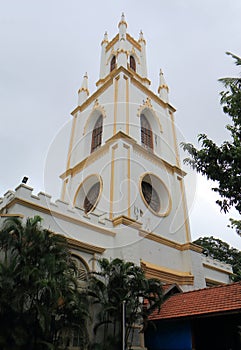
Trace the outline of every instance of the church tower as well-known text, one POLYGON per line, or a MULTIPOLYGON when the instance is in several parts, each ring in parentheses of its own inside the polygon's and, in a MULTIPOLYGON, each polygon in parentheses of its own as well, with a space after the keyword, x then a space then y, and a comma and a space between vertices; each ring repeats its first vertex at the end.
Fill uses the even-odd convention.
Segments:
POLYGON ((82 210, 87 218, 96 215, 99 219, 97 225, 101 226, 104 218, 115 231, 115 237, 112 243, 110 256, 116 255, 139 263, 151 273, 158 275, 158 270, 171 276, 170 281, 174 281, 176 275, 185 284, 193 284, 192 259, 192 252, 198 249, 190 244, 190 234, 183 180, 185 174, 180 165, 174 119, 175 108, 170 104, 168 94, 169 90, 161 70, 159 76, 159 86, 156 93, 150 89, 151 83, 147 76, 146 43, 142 32, 140 32, 138 41, 127 33, 127 23, 123 13, 118 25, 119 33, 110 41, 106 32, 101 45, 100 76, 96 84, 97 90, 90 95, 88 88, 88 78, 86 73, 78 93, 78 104, 72 113, 73 119, 66 170, 61 176, 63 181, 62 200, 82 210))
POLYGON ((100 77, 96 84, 97 90, 89 96, 87 73, 84 77, 82 85, 78 92, 78 105, 72 113, 73 117, 72 132, 70 142, 66 172, 61 176, 63 180, 62 199, 84 210, 87 215, 92 212, 107 218, 116 226, 124 222, 135 226, 139 226, 148 232, 154 232, 168 239, 172 239, 181 244, 188 243, 190 239, 189 228, 183 182, 184 173, 181 169, 179 159, 174 120, 175 109, 168 101, 168 87, 160 70, 159 87, 156 95, 150 88, 150 81, 147 76, 146 53, 146 43, 141 31, 137 41, 127 33, 127 24, 123 13, 119 25, 119 33, 109 42, 106 32, 102 44, 100 71, 100 77))
POLYGON ((63 185, 61 199, 53 202, 50 195, 42 192, 35 195, 32 188, 22 183, 13 191, 8 190, 0 201, 0 220, 9 216, 30 217, 34 215, 42 216, 45 227, 66 237, 84 278, 86 271, 96 269, 95 260, 102 257, 110 259, 118 257, 127 261, 131 261, 143 268, 147 277, 157 277, 164 283, 177 283, 183 291, 229 282, 232 271, 231 267, 201 255, 202 249, 191 241, 184 187, 184 173, 180 164, 174 119, 175 108, 170 104, 168 95, 169 89, 161 69, 159 75, 159 85, 155 93, 151 88, 151 83, 147 75, 146 52, 146 44, 142 31, 137 41, 127 31, 127 24, 123 14, 118 26, 118 34, 110 41, 106 32, 101 45, 100 76, 96 84, 97 90, 90 95, 88 86, 88 74, 84 75, 78 94, 78 103, 72 114, 73 118, 66 169, 61 176, 63 185))

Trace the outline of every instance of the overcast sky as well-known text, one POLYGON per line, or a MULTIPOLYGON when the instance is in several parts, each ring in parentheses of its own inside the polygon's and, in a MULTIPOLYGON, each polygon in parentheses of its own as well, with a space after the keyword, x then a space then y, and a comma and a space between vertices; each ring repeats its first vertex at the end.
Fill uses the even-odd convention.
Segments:
MULTIPOLYGON (((90 92, 95 92, 95 83, 98 79, 100 60, 100 44, 106 30, 110 40, 118 31, 118 24, 122 12, 125 13, 128 26, 127 31, 137 40, 141 28, 147 43, 147 53, 148 75, 152 82, 151 89, 157 92, 159 69, 163 69, 166 81, 170 89, 170 102, 177 110, 175 116, 180 139, 197 144, 197 133, 205 133, 219 144, 229 136, 224 126, 230 121, 222 112, 219 102, 219 93, 223 88, 217 80, 221 77, 240 74, 229 55, 225 55, 226 50, 241 56, 241 0, 146 0, 105 0, 99 1, 65 0, 0 0, 0 113, 1 119, 0 136, 1 158, 0 197, 9 189, 15 189, 25 175, 29 177, 28 185, 34 188, 34 194, 44 191, 52 195, 54 199, 59 198, 61 184, 58 175, 64 171, 69 137, 70 113, 77 105, 77 91, 81 84, 84 73, 88 71, 90 92)), ((241 240, 233 230, 227 228, 229 215, 220 214, 218 207, 215 203, 216 197, 209 189, 210 185, 203 177, 194 175, 187 177, 186 184, 189 204, 192 238, 213 235, 241 249, 241 240)))

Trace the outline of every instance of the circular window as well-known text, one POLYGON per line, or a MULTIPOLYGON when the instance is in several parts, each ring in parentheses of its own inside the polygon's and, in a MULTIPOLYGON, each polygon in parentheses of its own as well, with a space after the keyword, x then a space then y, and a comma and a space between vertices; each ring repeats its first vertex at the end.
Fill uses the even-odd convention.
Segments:
POLYGON ((147 173, 141 177, 140 186, 140 190, 142 198, 145 204, 153 213, 161 216, 165 216, 169 214, 171 207, 171 198, 167 188, 164 184, 158 177, 151 173, 147 173))
POLYGON ((141 187, 142 185, 142 191, 144 198, 148 205, 149 206, 156 212, 159 212, 160 210, 160 200, 158 194, 151 184, 145 181, 142 181, 141 187))
POLYGON ((100 184, 99 182, 95 184, 90 188, 90 189, 87 194, 84 200, 84 202, 83 206, 85 210, 85 212, 88 212, 92 210, 98 198, 100 190, 100 184))
POLYGON ((84 209, 85 213, 88 213, 94 210, 97 204, 100 197, 102 184, 101 178, 97 175, 90 175, 83 181, 79 188, 75 197, 74 204, 76 206, 84 209))

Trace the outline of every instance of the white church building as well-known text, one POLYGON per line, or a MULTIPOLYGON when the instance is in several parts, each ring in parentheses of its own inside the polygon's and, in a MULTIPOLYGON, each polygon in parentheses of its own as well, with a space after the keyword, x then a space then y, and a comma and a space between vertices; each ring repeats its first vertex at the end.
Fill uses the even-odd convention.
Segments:
POLYGON ((0 201, 0 212, 1 220, 9 216, 30 217, 37 215, 43 217, 43 226, 54 232, 66 236, 84 277, 86 271, 95 269, 95 260, 102 257, 110 259, 118 257, 127 261, 131 261, 141 266, 148 277, 155 277, 168 284, 175 283, 184 291, 203 288, 209 285, 229 283, 232 270, 230 266, 202 255, 200 247, 192 243, 185 193, 184 182, 185 173, 181 167, 174 119, 175 109, 169 101, 168 94, 169 89, 160 70, 158 91, 154 92, 147 74, 146 53, 146 44, 142 31, 138 39, 134 39, 127 31, 127 24, 123 14, 116 35, 111 41, 105 33, 101 46, 100 75, 93 93, 89 92, 87 75, 84 76, 82 85, 78 92, 78 102, 72 113, 72 124, 66 168, 60 176, 62 180, 62 189, 59 200, 53 202, 50 195, 42 192, 34 196, 32 188, 22 183, 14 191, 8 190, 0 201))

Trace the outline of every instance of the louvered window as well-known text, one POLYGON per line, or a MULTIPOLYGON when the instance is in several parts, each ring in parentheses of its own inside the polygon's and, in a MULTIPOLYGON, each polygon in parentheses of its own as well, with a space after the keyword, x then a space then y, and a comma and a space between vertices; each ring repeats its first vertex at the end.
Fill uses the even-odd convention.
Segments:
POLYGON ((78 271, 78 279, 81 281, 85 281, 87 280, 88 270, 88 269, 85 264, 80 257, 76 256, 77 255, 72 255, 72 260, 74 260, 76 266, 78 271))
POLYGON ((95 205, 99 195, 100 189, 100 183, 98 182, 92 186, 89 190, 84 200, 84 204, 83 204, 85 212, 87 213, 92 210, 95 205))
POLYGON ((153 135, 150 124, 149 123, 147 119, 144 114, 141 114, 140 119, 141 117, 141 141, 142 145, 149 149, 152 149, 153 151, 153 135))
POLYGON ((103 120, 103 119, 102 115, 100 115, 95 124, 94 127, 92 134, 91 151, 91 153, 97 148, 100 146, 101 146, 102 138, 103 120))
POLYGON ((136 65, 135 58, 132 56, 130 56, 130 67, 132 70, 136 72, 136 65))
POLYGON ((147 202, 148 206, 150 206, 152 210, 153 210, 158 213, 160 210, 160 200, 158 195, 156 191, 149 182, 142 181, 142 192, 146 202, 147 202))
POLYGON ((110 72, 114 70, 116 67, 116 56, 113 56, 111 60, 110 67, 110 72))

